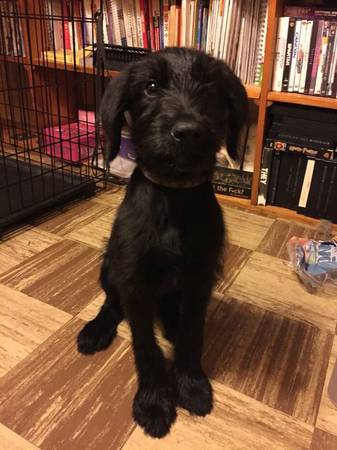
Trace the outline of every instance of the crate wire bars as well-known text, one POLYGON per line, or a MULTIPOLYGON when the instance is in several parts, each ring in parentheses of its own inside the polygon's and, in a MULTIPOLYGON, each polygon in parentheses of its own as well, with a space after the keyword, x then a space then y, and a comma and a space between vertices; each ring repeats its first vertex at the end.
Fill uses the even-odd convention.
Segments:
POLYGON ((0 230, 43 208, 83 194, 90 195, 98 188, 104 187, 106 174, 103 161, 98 129, 95 119, 104 84, 101 58, 96 52, 96 65, 93 61, 97 24, 100 16, 94 9, 94 2, 55 0, 0 0, 0 230))

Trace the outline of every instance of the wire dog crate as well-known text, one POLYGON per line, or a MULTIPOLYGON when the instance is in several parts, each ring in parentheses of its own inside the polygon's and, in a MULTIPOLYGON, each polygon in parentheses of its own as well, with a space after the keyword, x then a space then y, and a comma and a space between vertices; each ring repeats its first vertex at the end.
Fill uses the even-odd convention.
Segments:
POLYGON ((91 195, 96 189, 104 186, 105 173, 96 118, 97 107, 102 93, 103 81, 102 68, 95 47, 99 14, 94 10, 94 2, 78 0, 0 0, 0 230, 43 208, 82 194, 91 195), (96 64, 93 63, 94 50, 96 64))

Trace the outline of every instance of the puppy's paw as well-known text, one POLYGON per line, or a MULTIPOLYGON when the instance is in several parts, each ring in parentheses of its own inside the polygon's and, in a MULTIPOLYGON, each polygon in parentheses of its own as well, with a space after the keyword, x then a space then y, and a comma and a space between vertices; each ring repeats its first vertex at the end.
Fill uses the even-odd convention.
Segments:
POLYGON ((213 394, 211 385, 208 379, 201 369, 194 371, 174 368, 173 372, 174 378, 174 383, 176 392, 177 404, 188 411, 193 415, 204 416, 211 412, 213 405, 213 394))
POLYGON ((77 347, 79 352, 86 355, 90 355, 102 350, 106 349, 111 343, 116 335, 116 327, 112 325, 108 328, 103 326, 102 325, 99 320, 95 319, 86 324, 83 328, 79 334, 77 338, 77 347))
POLYGON ((164 437, 169 431, 176 418, 176 411, 174 399, 172 391, 168 389, 149 389, 139 388, 133 403, 133 416, 135 421, 144 429, 145 433, 153 437, 158 438, 164 437))

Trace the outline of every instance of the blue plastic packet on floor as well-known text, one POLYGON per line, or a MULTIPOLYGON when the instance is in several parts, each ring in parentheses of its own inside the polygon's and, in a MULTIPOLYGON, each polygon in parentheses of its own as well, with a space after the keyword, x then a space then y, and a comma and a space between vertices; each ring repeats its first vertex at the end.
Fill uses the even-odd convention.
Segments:
POLYGON ((287 246, 291 262, 293 267, 301 279, 308 288, 316 288, 321 286, 327 282, 331 282, 337 284, 337 240, 333 239, 326 241, 317 241, 310 239, 296 237, 292 237, 288 242, 287 246))

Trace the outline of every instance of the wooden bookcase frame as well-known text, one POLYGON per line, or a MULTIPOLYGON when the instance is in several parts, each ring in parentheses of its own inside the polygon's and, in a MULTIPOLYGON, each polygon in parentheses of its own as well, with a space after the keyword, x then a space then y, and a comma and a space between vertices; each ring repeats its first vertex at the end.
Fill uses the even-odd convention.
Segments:
MULTIPOLYGON (((265 206, 257 206, 257 200, 261 159, 264 141, 267 113, 267 109, 274 101, 305 105, 326 108, 337 109, 337 99, 307 95, 295 93, 273 92, 271 89, 276 38, 277 33, 278 19, 282 14, 283 7, 287 0, 268 0, 268 13, 267 28, 265 52, 262 83, 261 87, 251 86, 246 86, 247 94, 250 100, 255 102, 258 106, 258 116, 252 192, 251 200, 240 199, 232 197, 217 195, 219 200, 234 205, 247 208, 262 215, 282 217, 289 219, 296 218, 310 224, 316 224, 317 220, 302 216, 293 211, 282 208, 269 205, 265 206)), ((34 38, 30 37, 31 53, 26 58, 30 57, 32 64, 27 65, 28 77, 30 79, 37 76, 41 77, 40 82, 46 74, 45 68, 39 74, 39 67, 43 65, 41 59, 41 43, 34 42, 34 38)), ((77 73, 81 73, 81 67, 77 65, 54 62, 48 67, 48 71, 59 70, 65 70, 77 73)), ((19 0, 19 6, 22 12, 28 3, 28 12, 32 14, 41 14, 41 11, 37 11, 37 2, 31 1, 19 0)), ((36 27, 36 35, 41 35, 46 31, 41 29, 43 25, 40 20, 35 20, 32 27, 36 27)), ((24 41, 27 49, 28 47, 28 39, 25 25, 23 25, 24 41)), ((117 72, 108 70, 103 74, 108 77, 116 76, 117 72)), ((11 60, 16 63, 18 58, 5 56, 7 60, 11 60)), ((86 71, 88 74, 88 67, 86 71)))

